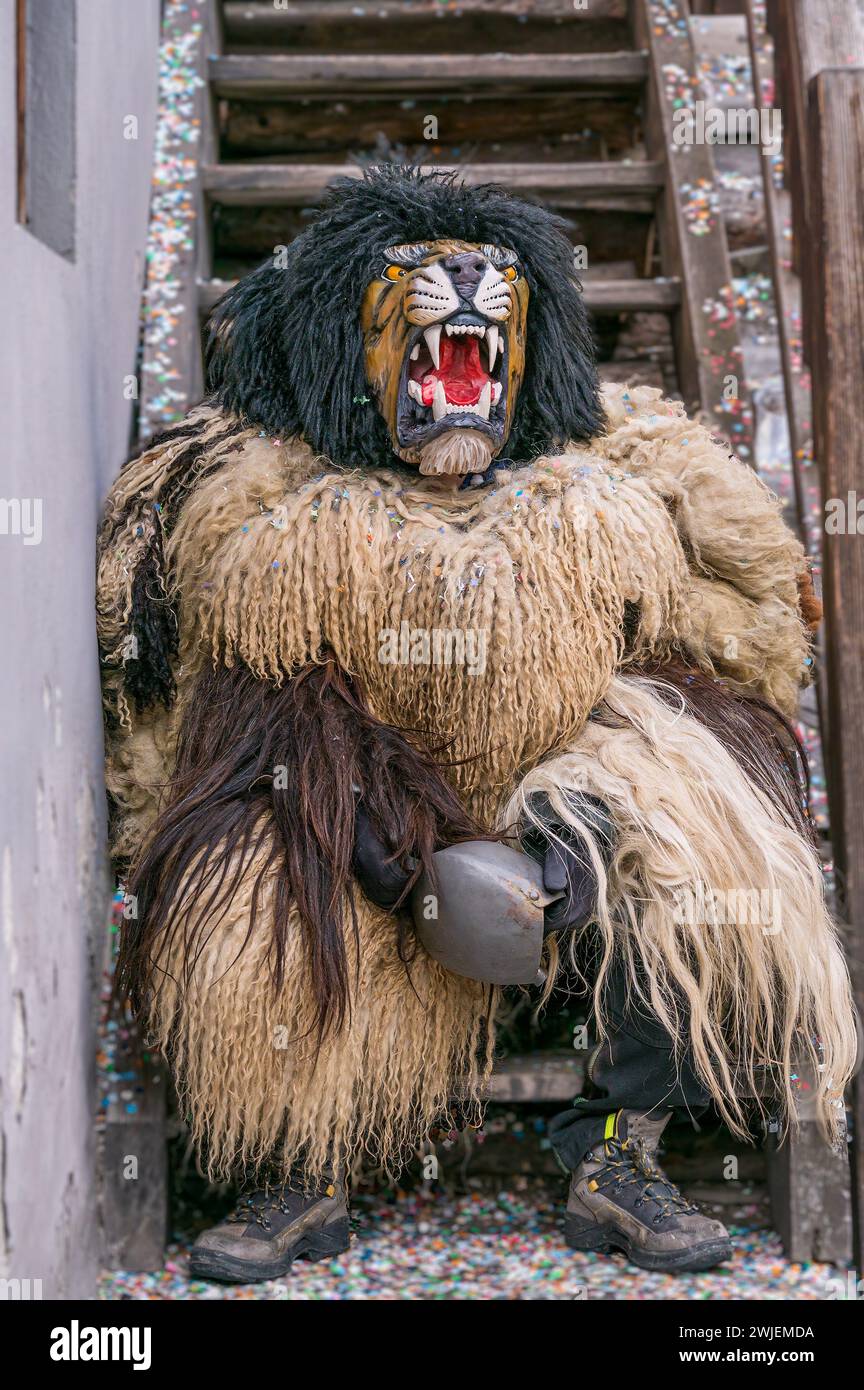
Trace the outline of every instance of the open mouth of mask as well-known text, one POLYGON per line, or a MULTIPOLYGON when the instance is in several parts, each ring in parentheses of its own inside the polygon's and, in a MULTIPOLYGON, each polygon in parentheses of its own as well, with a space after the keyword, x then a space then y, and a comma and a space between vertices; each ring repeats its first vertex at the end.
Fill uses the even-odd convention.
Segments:
POLYGON ((469 428, 488 436, 494 448, 503 442, 507 411, 506 407, 508 348, 506 327, 475 312, 456 312, 452 317, 417 330, 409 341, 402 368, 397 409, 398 443, 412 449, 421 448, 452 427, 469 428))

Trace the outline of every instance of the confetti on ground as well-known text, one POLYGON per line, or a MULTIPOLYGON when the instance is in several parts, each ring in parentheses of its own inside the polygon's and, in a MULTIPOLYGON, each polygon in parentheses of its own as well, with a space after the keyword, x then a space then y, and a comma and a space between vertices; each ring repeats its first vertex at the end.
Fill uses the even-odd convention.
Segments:
POLYGON ((829 1281, 846 1277, 830 1265, 786 1262, 774 1233, 733 1229, 734 1256, 731 1264, 711 1272, 672 1276, 635 1270, 621 1257, 571 1252, 563 1241, 561 1197, 549 1186, 528 1196, 510 1191, 453 1196, 417 1191, 392 1197, 365 1197, 354 1203, 354 1232, 350 1251, 332 1262, 313 1264, 300 1260, 283 1279, 255 1285, 229 1286, 188 1281, 187 1246, 171 1246, 165 1269, 157 1274, 106 1273, 99 1288, 102 1300, 237 1300, 320 1301, 563 1300, 821 1300, 838 1295, 829 1281))
POLYGON ((114 997, 114 975, 120 931, 123 919, 134 910, 134 903, 120 886, 115 891, 111 906, 110 939, 107 959, 101 982, 101 1002, 98 1037, 97 1065, 98 1106, 96 1118, 97 1128, 101 1128, 109 1118, 115 1119, 121 1115, 132 1116, 136 1114, 145 1092, 145 1075, 150 1084, 161 1084, 161 1073, 150 1068, 150 1055, 143 1046, 140 1031, 134 1022, 128 1005, 120 1005, 114 997))

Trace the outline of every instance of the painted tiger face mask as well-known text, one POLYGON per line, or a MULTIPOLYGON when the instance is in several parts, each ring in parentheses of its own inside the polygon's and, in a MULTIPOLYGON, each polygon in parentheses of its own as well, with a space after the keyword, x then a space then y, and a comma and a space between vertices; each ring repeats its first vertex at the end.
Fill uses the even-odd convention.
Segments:
POLYGON ((380 272, 366 288, 361 313, 367 375, 397 454, 425 474, 461 474, 484 471, 502 449, 510 432, 516 400, 524 376, 528 287, 515 252, 500 246, 445 240, 387 247, 380 272))

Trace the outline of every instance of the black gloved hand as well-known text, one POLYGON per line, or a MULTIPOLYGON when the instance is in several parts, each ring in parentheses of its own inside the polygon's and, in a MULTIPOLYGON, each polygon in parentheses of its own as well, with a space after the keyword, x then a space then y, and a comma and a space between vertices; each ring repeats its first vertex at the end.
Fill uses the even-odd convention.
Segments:
MULTIPOLYGON (((522 834, 522 849, 543 866, 543 882, 547 892, 563 893, 563 897, 546 907, 544 915, 544 933, 577 930, 589 919, 597 903, 598 881, 584 840, 572 827, 560 824, 545 792, 532 797, 532 808, 541 818, 551 834, 531 822, 522 834)), ((612 824, 605 804, 597 798, 578 793, 578 811, 596 833, 606 865, 611 861, 614 843, 612 824)))
POLYGON ((389 910, 394 908, 408 884, 415 865, 410 860, 406 868, 395 860, 375 830, 359 799, 355 811, 355 837, 352 863, 355 875, 365 895, 379 907, 389 910))

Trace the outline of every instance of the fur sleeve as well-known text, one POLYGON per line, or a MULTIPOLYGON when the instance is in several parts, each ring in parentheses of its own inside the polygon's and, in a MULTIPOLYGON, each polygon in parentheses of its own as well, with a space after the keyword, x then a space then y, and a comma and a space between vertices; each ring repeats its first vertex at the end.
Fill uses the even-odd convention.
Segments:
POLYGON ((816 615, 813 605, 800 602, 810 589, 805 549, 785 524, 780 503, 752 469, 743 464, 702 425, 686 417, 682 404, 666 400, 653 388, 608 387, 604 396, 609 432, 589 446, 625 472, 647 479, 663 498, 675 521, 691 570, 690 591, 678 639, 686 654, 705 670, 726 678, 745 693, 764 695, 789 715, 796 710, 799 687, 810 680, 809 631, 816 615))
POLYGON ((187 673, 195 654, 182 648, 180 623, 166 553, 167 540, 182 504, 199 479, 221 466, 249 433, 234 420, 205 404, 190 412, 184 420, 151 443, 123 467, 107 498, 97 546, 96 613, 106 737, 106 782, 111 802, 111 850, 119 861, 131 857, 155 814, 172 764, 177 721, 177 675, 182 666, 187 673))

